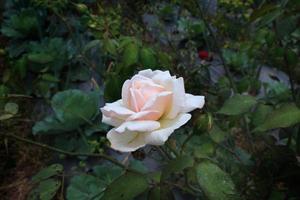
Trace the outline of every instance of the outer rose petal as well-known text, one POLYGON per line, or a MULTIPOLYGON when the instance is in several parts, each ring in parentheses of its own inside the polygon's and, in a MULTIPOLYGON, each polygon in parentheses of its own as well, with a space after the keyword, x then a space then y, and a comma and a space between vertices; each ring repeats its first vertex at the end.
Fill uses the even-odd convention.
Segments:
POLYGON ((148 78, 152 78, 153 74, 153 71, 151 69, 147 69, 145 70, 139 71, 138 75, 140 75, 144 76, 148 78))
POLYGON ((102 115, 102 122, 112 126, 116 126, 114 127, 121 125, 123 122, 123 120, 121 120, 114 118, 107 117, 104 115, 102 115))
POLYGON ((102 109, 101 107, 101 112, 107 117, 111 118, 115 118, 125 120, 125 119, 133 114, 134 114, 134 112, 130 110, 123 106, 122 101, 123 100, 118 100, 118 101, 111 103, 107 103, 102 109))
POLYGON ((119 126, 119 127, 115 129, 115 131, 122 134, 123 133, 127 131, 144 132, 148 132, 153 131, 159 128, 160 127, 160 123, 157 121, 128 121, 123 123, 119 126))
POLYGON ((107 137, 111 144, 111 148, 112 148, 118 151, 125 152, 131 152, 136 150, 146 145, 144 138, 144 134, 142 134, 135 132, 127 131, 121 134, 116 132, 115 129, 113 129, 108 132, 107 137))
POLYGON ((136 113, 132 115, 129 118, 128 117, 126 121, 143 120, 152 120, 159 119, 161 115, 161 112, 157 111, 154 111, 150 110, 151 111, 143 111, 136 113))
POLYGON ((205 98, 206 97, 202 96, 193 95, 186 93, 185 98, 185 104, 183 108, 182 107, 182 112, 189 112, 197 108, 201 109, 204 106, 205 102, 205 98))
POLYGON ((126 80, 123 85, 122 88, 122 92, 121 97, 122 95, 122 100, 123 104, 127 107, 129 107, 129 101, 130 95, 129 91, 130 92, 129 90, 132 83, 132 81, 130 80, 126 80))
POLYGON ((173 84, 173 89, 172 87, 173 93, 172 104, 170 105, 170 109, 166 116, 167 119, 172 119, 176 117, 181 111, 182 107, 184 106, 185 98, 185 91, 183 78, 180 77, 180 78, 172 80, 173 84))
POLYGON ((144 134, 145 136, 145 141, 147 144, 156 145, 163 145, 167 140, 169 136, 173 133, 175 129, 177 129, 186 123, 190 120, 191 116, 190 114, 179 114, 176 118, 169 120, 162 120, 161 123, 161 128, 155 131, 148 133, 144 134))

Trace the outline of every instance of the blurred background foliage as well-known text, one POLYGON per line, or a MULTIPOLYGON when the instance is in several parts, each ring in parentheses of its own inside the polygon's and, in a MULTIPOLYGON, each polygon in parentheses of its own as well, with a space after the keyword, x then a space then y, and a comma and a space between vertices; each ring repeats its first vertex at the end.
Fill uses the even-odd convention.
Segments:
POLYGON ((75 0, 9 0, 0 2, 0 21, 1 25, 0 46, 0 155, 1 199, 66 199, 73 200, 114 199, 203 199, 216 200, 239 199, 266 199, 271 200, 284 199, 295 200, 300 198, 300 117, 299 100, 300 64, 299 60, 300 34, 299 21, 300 2, 296 0, 173 0, 159 1, 135 0, 119 1, 75 0), (169 70, 173 75, 184 77, 187 92, 206 96, 206 104, 203 110, 194 111, 192 121, 173 134, 164 147, 147 147, 131 154, 121 154, 111 151, 105 136, 110 127, 101 123, 100 107, 106 102, 111 102, 120 98, 122 83, 140 70, 147 69, 169 70))

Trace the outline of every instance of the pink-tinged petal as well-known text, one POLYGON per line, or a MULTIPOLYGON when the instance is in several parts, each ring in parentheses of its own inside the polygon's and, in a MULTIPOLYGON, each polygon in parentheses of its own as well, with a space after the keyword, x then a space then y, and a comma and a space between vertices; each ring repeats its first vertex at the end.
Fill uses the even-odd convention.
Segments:
POLYGON ((141 90, 139 90, 133 89, 133 90, 136 100, 138 108, 138 111, 140 111, 143 106, 144 105, 146 101, 146 97, 141 93, 141 90))
POLYGON ((130 90, 129 90, 132 84, 132 81, 130 80, 126 80, 123 85, 122 88, 122 101, 124 105, 124 106, 129 107, 130 103, 130 90))
POLYGON ((193 95, 186 93, 185 98, 186 96, 185 104, 183 108, 182 107, 182 112, 189 112, 193 110, 198 108, 200 109, 204 106, 205 102, 205 97, 203 96, 199 96, 193 95))
POLYGON ((125 107, 122 103, 122 100, 118 100, 118 101, 111 103, 109 103, 105 104, 105 106, 101 108, 101 112, 107 117, 112 118, 122 119, 124 120, 133 114, 134 114, 134 112, 125 107))
POLYGON ((161 112, 157 111, 153 111, 149 110, 151 111, 143 111, 136 113, 132 115, 128 118, 127 117, 127 121, 142 120, 154 120, 154 121, 159 119, 161 116, 162 115, 161 112))
POLYGON ((107 134, 107 138, 110 142, 111 144, 111 148, 118 151, 123 152, 131 152, 136 150, 146 145, 144 138, 144 134, 141 134, 137 132, 133 132, 127 131, 121 134, 115 131, 115 129, 111 129, 107 134))
POLYGON ((136 112, 139 112, 139 108, 137 99, 136 94, 134 90, 135 89, 130 88, 130 109, 131 109, 136 112))
POLYGON ((159 112, 162 114, 158 117, 161 117, 168 108, 170 104, 172 101, 172 92, 168 91, 164 92, 162 92, 150 98, 146 103, 141 110, 142 111, 150 111, 154 110, 159 112))
POLYGON ((152 84, 146 84, 148 85, 144 85, 140 90, 141 95, 143 96, 146 101, 153 96, 155 96, 155 95, 164 91, 165 91, 164 87, 158 85, 152 84))
POLYGON ((122 123, 119 127, 114 130, 119 133, 123 133, 127 131, 138 132, 148 132, 153 131, 159 128, 160 127, 160 123, 157 121, 129 121, 122 123))
POLYGON ((145 134, 145 140, 146 144, 157 145, 163 145, 168 139, 171 134, 177 129, 188 122, 190 120, 191 116, 190 114, 179 114, 178 116, 173 119, 169 120, 161 120, 161 128, 155 131, 148 133, 145 134))
POLYGON ((124 121, 122 120, 116 119, 118 118, 114 118, 106 117, 104 114, 102 117, 102 122, 109 125, 114 126, 116 127, 121 125, 124 121))
POLYGON ((182 77, 180 77, 180 78, 172 80, 172 92, 173 90, 172 102, 170 106, 170 110, 168 112, 166 116, 167 119, 172 119, 176 117, 181 111, 181 110, 185 103, 185 93, 184 82, 182 77))

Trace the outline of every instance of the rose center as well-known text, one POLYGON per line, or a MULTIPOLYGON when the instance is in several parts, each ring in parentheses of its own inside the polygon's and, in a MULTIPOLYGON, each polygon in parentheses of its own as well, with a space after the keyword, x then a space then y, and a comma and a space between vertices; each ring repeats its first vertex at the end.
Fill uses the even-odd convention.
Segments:
POLYGON ((156 84, 151 80, 134 80, 132 86, 130 89, 130 93, 131 97, 130 106, 135 112, 140 112, 143 107, 151 98, 155 98, 158 94, 166 90, 165 89, 165 88, 161 86, 156 84))

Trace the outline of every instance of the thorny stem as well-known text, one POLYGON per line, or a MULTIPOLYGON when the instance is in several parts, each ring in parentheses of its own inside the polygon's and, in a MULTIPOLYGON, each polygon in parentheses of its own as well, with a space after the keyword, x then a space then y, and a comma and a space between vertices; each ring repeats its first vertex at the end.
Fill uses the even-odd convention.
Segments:
MULTIPOLYGON (((215 49, 219 55, 227 77, 229 79, 230 85, 233 91, 233 93, 237 93, 238 91, 236 86, 232 75, 226 63, 221 50, 221 47, 218 42, 217 38, 215 34, 205 17, 201 6, 199 3, 199 1, 195 1, 196 4, 198 8, 200 16, 202 19, 213 40, 215 49)), ((245 116, 243 116, 243 123, 246 128, 246 136, 248 137, 250 145, 252 150, 254 150, 252 140, 251 134, 245 116)))
POLYGON ((224 66, 225 73, 229 80, 231 87, 235 93, 236 91, 237 93, 237 89, 235 85, 234 80, 229 69, 229 68, 226 63, 222 53, 220 45, 219 46, 217 38, 214 32, 209 24, 206 19, 202 10, 202 8, 200 4, 199 5, 199 1, 195 1, 196 4, 198 8, 200 16, 203 21, 205 25, 205 26, 209 32, 212 37, 214 44, 215 49, 219 55, 223 66, 224 66))
POLYGON ((38 142, 21 137, 13 134, 3 134, 3 136, 12 138, 18 141, 33 145, 49 150, 55 152, 63 154, 70 156, 74 156, 75 157, 79 156, 94 157, 98 157, 108 161, 128 171, 130 171, 136 173, 141 173, 133 169, 128 168, 120 162, 117 160, 109 156, 104 154, 86 153, 78 153, 66 151, 61 149, 50 146, 43 143, 38 142))
POLYGON ((292 72, 291 67, 288 61, 287 56, 287 52, 283 44, 281 39, 278 36, 277 29, 276 25, 277 26, 276 22, 273 22, 273 26, 275 33, 276 38, 278 41, 279 46, 284 49, 284 56, 283 56, 285 68, 287 69, 288 77, 289 75, 289 80, 291 88, 292 97, 294 102, 296 102, 295 89, 294 83, 292 79, 293 75, 292 77, 292 72))

